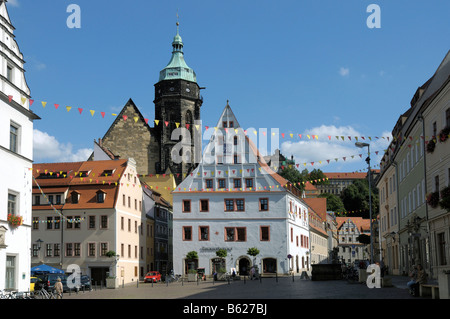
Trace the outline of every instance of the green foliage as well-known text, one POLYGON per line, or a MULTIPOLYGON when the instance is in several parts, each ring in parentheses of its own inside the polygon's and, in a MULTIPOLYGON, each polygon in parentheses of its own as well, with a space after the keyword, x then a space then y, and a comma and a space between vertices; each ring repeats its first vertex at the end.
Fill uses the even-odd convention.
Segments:
POLYGON ((306 169, 300 172, 294 165, 289 166, 285 166, 279 174, 281 176, 296 186, 298 189, 303 190, 304 186, 303 182, 310 181, 314 184, 327 184, 330 182, 326 180, 324 182, 323 179, 327 176, 319 169, 315 169, 310 172, 306 169), (315 183, 314 180, 322 180, 315 183))
POLYGON ((216 256, 223 258, 225 258, 227 255, 227 250, 225 249, 218 249, 216 252, 216 256))
MULTIPOLYGON (((356 180, 350 185, 345 188, 341 194, 341 199, 347 211, 362 211, 368 214, 369 210, 369 188, 367 179, 360 180, 356 180)), ((372 214, 376 214, 379 210, 378 189, 372 186, 371 190, 372 210, 372 214)))
POLYGON ((254 257, 258 255, 261 252, 255 247, 251 248, 249 248, 247 252, 247 254, 254 257))
POLYGON ((196 251, 191 251, 186 254, 186 259, 190 260, 197 259, 198 259, 198 255, 196 251))
POLYGON ((370 244, 370 236, 369 236, 365 234, 362 234, 358 236, 357 239, 360 243, 367 245, 370 244))
POLYGON ((339 212, 343 212, 345 209, 344 205, 340 197, 330 193, 323 193, 318 196, 319 197, 328 199, 327 200, 327 211, 339 212))

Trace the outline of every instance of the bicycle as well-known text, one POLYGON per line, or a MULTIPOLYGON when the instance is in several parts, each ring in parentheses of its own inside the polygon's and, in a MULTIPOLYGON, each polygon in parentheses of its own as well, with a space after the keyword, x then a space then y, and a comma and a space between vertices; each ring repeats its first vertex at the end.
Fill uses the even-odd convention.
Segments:
POLYGON ((0 293, 0 299, 13 299, 12 296, 12 292, 10 291, 5 290, 1 290, 0 293))
POLYGON ((34 295, 34 299, 57 299, 57 295, 56 292, 52 291, 47 291, 47 290, 43 288, 35 292, 34 295))

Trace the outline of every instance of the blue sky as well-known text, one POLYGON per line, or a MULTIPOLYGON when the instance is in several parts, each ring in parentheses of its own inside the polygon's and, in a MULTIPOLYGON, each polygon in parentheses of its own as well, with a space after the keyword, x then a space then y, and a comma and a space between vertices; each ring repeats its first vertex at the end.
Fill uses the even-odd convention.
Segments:
MULTIPOLYGON (((31 109, 43 119, 35 122, 35 162, 82 161, 93 148, 93 141, 103 136, 114 120, 112 113, 118 113, 131 97, 146 118, 154 120, 154 85, 158 80, 159 72, 170 60, 172 39, 176 32, 176 15, 178 11, 186 63, 196 71, 198 84, 204 87, 202 113, 203 125, 214 126, 228 100, 242 127, 247 128, 275 128, 287 136, 278 140, 282 151, 287 156, 294 155, 298 163, 316 162, 302 167, 307 169, 320 168, 325 171, 355 171, 365 169, 364 157, 349 158, 362 152, 347 136, 388 137, 399 116, 406 111, 417 88, 431 77, 449 49, 450 30, 449 1, 364 0, 226 1, 198 0, 181 1, 51 0, 10 0, 7 5, 17 41, 26 61, 26 78, 35 102, 31 109), (65 22, 71 13, 66 8, 73 3, 79 5, 81 12, 81 28, 69 28, 65 22), (365 22, 372 12, 365 12, 370 3, 380 6, 381 28, 369 28, 365 22), (306 138, 306 134, 317 134, 320 139, 312 141, 306 138), (346 136, 345 142, 333 137, 346 136), (41 101, 47 102, 46 108, 42 108, 41 101), (84 110, 81 115, 76 109, 80 107, 84 110), (101 110, 107 114, 103 119, 100 114, 101 110), (298 138, 290 139, 289 132, 298 138), (96 110, 93 117, 88 110, 96 110), (56 111, 54 103, 61 105, 56 111), (69 113, 66 106, 73 107, 69 113)), ((371 150, 384 150, 388 144, 387 138, 372 139, 371 150)), ((379 156, 373 155, 373 165, 379 164, 379 156)))

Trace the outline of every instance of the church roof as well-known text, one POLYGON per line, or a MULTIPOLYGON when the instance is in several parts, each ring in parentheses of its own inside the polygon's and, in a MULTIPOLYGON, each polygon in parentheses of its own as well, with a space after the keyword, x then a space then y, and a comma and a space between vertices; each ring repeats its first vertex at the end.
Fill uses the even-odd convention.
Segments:
POLYGON ((173 50, 171 59, 168 64, 164 69, 160 71, 159 81, 168 80, 181 79, 193 82, 196 82, 196 75, 193 69, 189 67, 186 63, 184 58, 182 37, 179 35, 178 22, 177 24, 177 33, 174 38, 172 44, 173 50))

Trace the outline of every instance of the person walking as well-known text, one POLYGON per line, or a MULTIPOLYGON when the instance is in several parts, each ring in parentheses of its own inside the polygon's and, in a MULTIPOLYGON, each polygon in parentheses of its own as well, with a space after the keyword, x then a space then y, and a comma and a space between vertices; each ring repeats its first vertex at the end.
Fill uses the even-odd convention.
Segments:
POLYGON ((57 281, 55 284, 56 298, 57 299, 62 299, 63 291, 63 285, 61 281, 61 277, 60 279, 58 276, 57 281))

